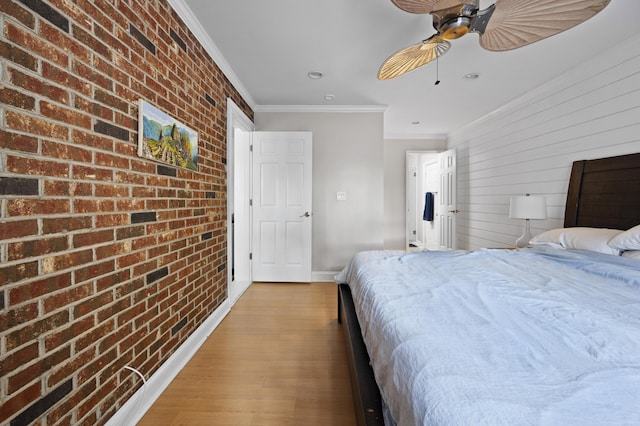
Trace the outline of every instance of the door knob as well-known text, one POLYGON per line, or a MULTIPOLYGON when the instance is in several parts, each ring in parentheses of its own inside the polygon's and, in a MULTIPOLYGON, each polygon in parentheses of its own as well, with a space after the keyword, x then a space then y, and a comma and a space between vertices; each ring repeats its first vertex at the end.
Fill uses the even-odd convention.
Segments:
POLYGON ((306 212, 302 215, 298 217, 309 217, 312 215, 308 212, 306 212))
POLYGON ((447 212, 452 213, 457 213, 461 212, 457 209, 453 210, 450 210, 447 212))

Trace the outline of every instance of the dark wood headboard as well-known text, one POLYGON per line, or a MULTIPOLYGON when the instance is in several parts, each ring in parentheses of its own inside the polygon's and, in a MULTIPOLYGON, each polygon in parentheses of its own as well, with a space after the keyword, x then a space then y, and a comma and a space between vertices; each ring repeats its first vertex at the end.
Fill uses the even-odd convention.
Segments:
POLYGON ((580 226, 619 229, 625 230, 640 224, 640 153, 592 160, 574 161, 567 196, 564 227, 570 227, 580 226))

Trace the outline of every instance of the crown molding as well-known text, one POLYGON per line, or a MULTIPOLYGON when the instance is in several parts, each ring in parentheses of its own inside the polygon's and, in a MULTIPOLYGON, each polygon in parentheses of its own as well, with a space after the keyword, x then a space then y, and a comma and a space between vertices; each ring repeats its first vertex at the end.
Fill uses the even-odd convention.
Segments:
POLYGON ((253 98, 244 86, 229 64, 215 44, 211 39, 204 28, 191 10, 186 4, 184 0, 167 0, 170 5, 204 48, 234 87, 254 111, 256 106, 253 98))
POLYGON ((429 140, 448 141, 448 134, 418 134, 396 133, 384 133, 384 140, 429 140))
POLYGON ((307 112, 320 113, 362 113, 385 112, 388 107, 385 105, 258 105, 254 108, 254 112, 307 112))

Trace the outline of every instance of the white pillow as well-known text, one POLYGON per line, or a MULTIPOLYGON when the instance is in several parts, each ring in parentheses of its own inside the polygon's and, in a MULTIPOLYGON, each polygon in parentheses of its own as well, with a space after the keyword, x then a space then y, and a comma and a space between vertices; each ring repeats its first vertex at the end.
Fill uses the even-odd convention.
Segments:
POLYGON ((628 258, 636 259, 640 260, 640 250, 627 250, 629 251, 624 251, 621 256, 628 258))
POLYGON ((602 228, 595 228, 575 227, 573 228, 562 228, 550 230, 537 235, 529 242, 532 244, 547 244, 558 245, 566 249, 577 249, 615 255, 619 255, 621 250, 609 246, 608 242, 612 239, 624 231, 602 228))
POLYGON ((638 225, 626 231, 625 231, 611 239, 608 243, 610 247, 621 250, 640 250, 640 225, 638 225))

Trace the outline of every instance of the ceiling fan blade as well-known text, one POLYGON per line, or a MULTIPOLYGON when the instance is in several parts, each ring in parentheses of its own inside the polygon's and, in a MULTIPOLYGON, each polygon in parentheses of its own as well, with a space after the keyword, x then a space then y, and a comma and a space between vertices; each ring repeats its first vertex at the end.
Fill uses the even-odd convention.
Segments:
POLYGON ((435 35, 421 43, 408 47, 397 52, 387 59, 381 67, 378 73, 378 79, 383 80, 392 79, 411 71, 428 63, 434 60, 448 51, 451 44, 437 35, 435 35))
POLYGON ((483 34, 480 35, 480 45, 485 49, 492 51, 503 51, 518 48, 552 36, 569 29, 589 19, 594 16, 608 5, 611 0, 540 0, 536 1, 526 0, 497 0, 495 4, 495 10, 489 21, 483 34))
POLYGON ((391 0, 394 5, 403 10, 410 13, 423 14, 431 13, 433 11, 445 9, 460 5, 465 2, 463 0, 391 0))

